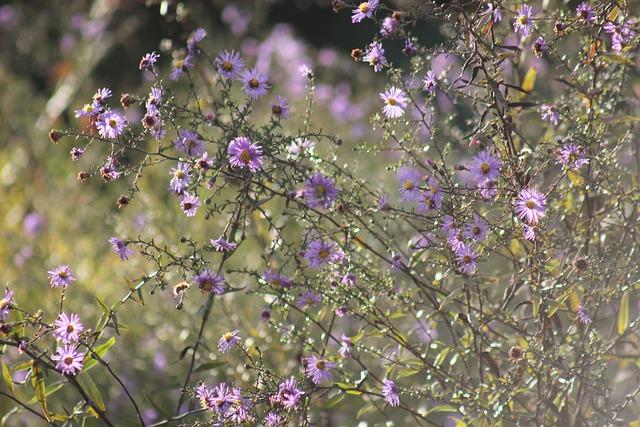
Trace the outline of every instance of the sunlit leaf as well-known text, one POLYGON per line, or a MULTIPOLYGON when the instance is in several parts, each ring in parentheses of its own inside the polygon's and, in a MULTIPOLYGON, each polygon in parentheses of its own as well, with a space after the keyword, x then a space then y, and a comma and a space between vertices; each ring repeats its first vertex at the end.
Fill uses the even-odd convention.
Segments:
POLYGON ((620 303, 619 314, 618 312, 617 329, 619 334, 623 334, 627 328, 628 324, 629 314, 629 292, 625 292, 622 297, 620 303))
POLYGON ((46 419, 49 420, 47 405, 46 394, 46 390, 44 378, 44 373, 42 369, 38 363, 33 362, 33 367, 31 379, 32 386, 34 387, 36 393, 36 397, 46 419))

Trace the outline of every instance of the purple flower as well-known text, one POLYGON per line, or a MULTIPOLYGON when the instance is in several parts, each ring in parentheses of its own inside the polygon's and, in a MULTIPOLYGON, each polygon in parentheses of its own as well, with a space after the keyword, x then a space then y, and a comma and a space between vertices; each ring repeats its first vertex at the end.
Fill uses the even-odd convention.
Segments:
POLYGON ((200 170, 201 172, 205 172, 209 169, 213 167, 214 164, 212 160, 216 158, 209 159, 208 154, 207 152, 204 152, 201 157, 196 160, 196 169, 200 170))
POLYGON ((317 142, 304 138, 296 138, 287 148, 288 153, 288 158, 295 159, 313 153, 313 149, 317 142))
POLYGON ((531 48, 534 53, 536 57, 542 57, 544 50, 545 52, 548 48, 545 41, 543 37, 538 37, 534 43, 533 43, 531 48))
POLYGON ((71 151, 70 152, 72 159, 72 161, 77 161, 81 158, 85 151, 84 149, 76 147, 73 147, 71 151))
POLYGON ((264 423, 265 423, 270 427, 275 427, 280 425, 283 424, 284 420, 281 416, 274 412, 270 412, 265 416, 264 423))
POLYGON ((527 188, 521 190, 518 196, 515 208, 515 212, 519 217, 520 219, 525 220, 531 225, 535 225, 538 223, 539 219, 545 216, 546 197, 534 188, 527 188))
POLYGON ((200 402, 201 406, 211 410, 213 409, 213 403, 212 399, 213 397, 212 392, 204 383, 200 383, 196 389, 196 396, 200 402))
POLYGON ((415 201, 419 200, 421 193, 420 188, 419 190, 418 182, 422 179, 422 175, 415 169, 411 168, 403 168, 398 171, 398 177, 402 184, 400 188, 401 200, 404 203, 411 201, 415 201))
POLYGON ((127 248, 125 243, 121 240, 116 237, 111 237, 108 241, 112 246, 112 250, 116 255, 120 257, 122 261, 128 260, 128 257, 133 254, 133 250, 127 248))
POLYGON ((244 66, 244 61, 239 54, 233 50, 230 52, 223 50, 219 54, 215 61, 215 63, 218 69, 218 73, 223 76, 232 80, 237 79, 240 72, 244 66))
POLYGON ((431 212, 437 211, 440 209, 442 202, 442 190, 439 186, 435 178, 431 177, 428 181, 426 189, 420 193, 420 198, 417 207, 418 212, 422 214, 427 214, 431 212))
POLYGON ((228 410, 232 403, 232 394, 230 389, 226 385, 226 383, 222 382, 218 386, 211 390, 208 402, 207 408, 216 412, 220 414, 227 415, 228 410))
POLYGON ((183 72, 188 68, 193 68, 194 64, 190 61, 194 58, 192 54, 188 54, 184 59, 175 59, 172 63, 173 70, 170 75, 171 80, 177 81, 183 72))
POLYGON ((193 33, 188 40, 187 44, 187 48, 190 53, 195 53, 195 49, 198 43, 204 39, 206 37, 207 33, 203 28, 197 28, 193 33))
POLYGON ((302 309, 309 307, 314 307, 321 303, 322 299, 321 295, 317 294, 310 290, 307 290, 300 295, 296 300, 296 304, 302 309))
POLYGON ((487 151, 483 151, 474 157, 468 168, 473 180, 478 183, 484 182, 488 180, 493 181, 500 177, 500 171, 502 164, 500 160, 487 151))
POLYGON ((88 117, 92 117, 96 116, 102 112, 103 111, 103 107, 99 105, 94 105, 93 103, 91 104, 85 104, 83 108, 79 110, 75 110, 75 117, 77 118, 88 117))
POLYGON ((191 169, 191 165, 187 163, 182 162, 178 162, 178 168, 172 168, 170 173, 172 176, 169 189, 176 194, 181 194, 189 185, 191 177, 190 173, 191 169))
POLYGON ((104 181, 107 182, 119 178, 120 174, 116 169, 117 164, 117 160, 113 157, 109 157, 106 161, 104 166, 99 170, 104 181))
POLYGON ((290 107, 287 103, 287 98, 278 95, 275 103, 271 102, 272 115, 279 119, 285 119, 290 116, 290 107))
POLYGON ((491 18, 494 23, 502 20, 502 10, 500 7, 496 7, 491 3, 487 3, 487 10, 481 14, 484 15, 491 15, 491 18))
POLYGON ((557 162, 570 168, 577 171, 584 165, 589 163, 589 159, 586 157, 584 148, 576 145, 572 143, 568 143, 562 146, 558 153, 557 162))
POLYGON ((158 105, 160 104, 163 94, 163 88, 153 87, 150 92, 147 100, 145 104, 146 109, 149 114, 153 114, 158 112, 158 105))
POLYGON ((370 65, 374 67, 374 71, 377 72, 381 71, 386 64, 387 66, 387 61, 384 55, 385 52, 380 43, 374 42, 369 47, 362 59, 364 62, 368 62, 370 65))
POLYGON ((464 246, 466 245, 464 238, 462 234, 459 230, 456 229, 455 234, 453 234, 449 236, 447 236, 447 243, 451 248, 454 252, 456 252, 464 246))
POLYGON ((350 353, 352 345, 351 340, 351 339, 343 334, 342 333, 341 340, 341 347, 339 350, 339 354, 343 356, 344 357, 348 357, 352 354, 350 353))
POLYGON ((403 266, 403 262, 402 257, 400 254, 396 254, 392 256, 392 261, 391 268, 396 269, 401 269, 403 266))
POLYGON ((378 206, 379 210, 383 210, 387 209, 388 206, 387 201, 387 194, 384 194, 379 198, 378 202, 378 206))
POLYGON ((384 399, 389 405, 394 406, 398 406, 400 403, 399 394, 399 390, 397 386, 393 381, 389 379, 385 379, 383 383, 382 392, 384 399))
POLYGON ((107 138, 115 138, 122 133, 124 129, 126 124, 126 120, 124 116, 117 112, 112 110, 109 110, 100 115, 96 125, 98 129, 100 136, 107 138))
POLYGON ((199 139, 199 134, 184 129, 179 131, 178 138, 173 141, 174 145, 179 151, 187 153, 188 156, 195 157, 202 155, 205 151, 204 144, 199 139))
POLYGON ((580 305, 579 304, 576 311, 577 317, 577 319, 583 324, 588 324, 592 322, 591 318, 589 316, 587 309, 580 305))
POLYGON ((394 18, 389 16, 389 17, 384 18, 384 19, 381 24, 381 27, 380 32, 382 36, 386 36, 394 32, 398 29, 399 21, 394 18))
POLYGON ((228 146, 229 162, 233 167, 240 168, 248 168, 252 174, 260 169, 263 162, 262 155, 262 148, 259 146, 252 143, 248 137, 238 137, 231 141, 228 146))
POLYGON ((469 276, 472 276, 475 272, 477 268, 476 258, 478 257, 478 254, 473 251, 468 245, 462 244, 456 251, 456 255, 455 259, 460 265, 462 271, 469 276))
POLYGON ((336 307, 335 313, 337 316, 341 318, 349 314, 349 310, 347 306, 341 306, 337 308, 336 307))
POLYGON ((372 19, 375 11, 379 6, 379 0, 370 0, 361 3, 357 8, 352 11, 352 23, 358 23, 367 18, 372 19))
POLYGON ((323 174, 318 172, 313 177, 306 180, 304 194, 308 206, 312 208, 322 207, 324 209, 328 209, 336 198, 338 194, 338 190, 330 178, 325 177, 323 174))
POLYGON ((55 269, 48 271, 48 276, 52 287, 58 287, 62 286, 65 287, 71 284, 71 281, 75 281, 77 279, 73 276, 73 272, 70 267, 65 265, 61 265, 55 269))
POLYGON ((286 409, 290 409, 297 410, 298 406, 300 402, 301 398, 305 393, 297 387, 296 379, 292 377, 280 384, 278 394, 276 395, 274 400, 281 403, 286 409))
POLYGON ((435 92, 437 81, 435 73, 433 70, 429 70, 426 75, 426 76, 423 80, 424 85, 424 89, 428 92, 431 93, 435 92))
POLYGON ((237 248, 237 244, 229 242, 222 238, 220 238, 215 240, 211 239, 210 241, 214 249, 219 252, 229 252, 234 250, 237 248))
POLYGON ((183 211, 187 217, 191 217, 195 216, 198 208, 201 204, 197 196, 198 195, 192 195, 185 191, 181 196, 180 206, 183 211))
POLYGON ((308 260, 308 264, 309 268, 315 268, 320 270, 324 264, 329 264, 337 262, 342 259, 342 252, 338 249, 336 249, 336 245, 334 242, 330 241, 326 243, 321 240, 315 240, 308 244, 306 252, 305 250, 304 258, 308 260))
POLYGON ((547 120, 554 125, 557 125, 561 117, 557 107, 553 106, 542 105, 541 109, 543 112, 542 117, 541 115, 542 120, 547 120))
POLYGON ((523 234, 524 238, 531 241, 535 241, 536 237, 536 233, 537 227, 526 224, 524 226, 524 232, 523 234))
POLYGON ((5 316, 8 316, 13 300, 12 300, 14 293, 7 288, 5 291, 5 297, 2 299, 0 299, 0 320, 4 320, 5 316))
POLYGON ((480 216, 474 212, 474 219, 473 223, 465 223, 463 227, 464 227, 463 236, 470 239, 478 241, 482 241, 486 238, 488 231, 488 225, 487 221, 480 216))
POLYGON ((407 106, 407 99, 404 94, 402 90, 395 87, 391 87, 393 88, 388 89, 383 93, 380 94, 380 98, 385 102, 385 106, 383 108, 383 113, 389 118, 393 119, 401 117, 404 113, 404 108, 408 107, 407 106))
POLYGON ((311 379, 314 384, 317 384, 333 380, 333 376, 329 370, 337 366, 335 362, 328 361, 323 358, 319 358, 314 355, 304 359, 306 366, 306 376, 311 379))
POLYGON ((194 283, 198 285, 199 289, 204 293, 213 293, 217 295, 221 295, 224 293, 224 289, 226 285, 225 279, 218 273, 215 274, 206 268, 205 270, 194 278, 194 283))
POLYGON ((218 348, 220 352, 224 353, 228 351, 234 344, 241 340, 239 336, 237 336, 240 330, 233 330, 235 331, 225 333, 218 342, 218 348))
POLYGON ((414 54, 418 52, 417 51, 412 42, 411 39, 406 39, 404 47, 402 51, 404 55, 409 56, 414 54))
POLYGON ((71 314, 71 318, 67 314, 63 312, 59 316, 55 323, 56 328, 53 333, 57 340, 62 341, 65 345, 79 340, 79 335, 84 329, 79 317, 75 314, 71 314))
POLYGON ((240 73, 240 80, 244 85, 244 89, 247 96, 255 100, 256 99, 267 94, 267 90, 271 87, 267 84, 269 77, 267 72, 259 73, 256 68, 250 68, 252 69, 245 70, 240 73))
POLYGON ((56 368, 65 375, 70 375, 75 376, 78 371, 82 370, 83 366, 83 360, 85 355, 77 351, 73 346, 67 345, 63 347, 58 345, 57 354, 51 356, 51 359, 58 362, 56 368))
POLYGON ((454 237, 458 235, 459 231, 457 224, 454 219, 450 215, 446 215, 444 218, 440 227, 442 232, 447 238, 454 237))
POLYGON ((585 2, 583 2, 577 7, 576 11, 579 18, 584 21, 588 23, 594 21, 596 16, 596 15, 593 11, 591 5, 585 2))
POLYGON ((293 286, 293 282, 290 278, 270 269, 263 271, 263 280, 271 286, 275 288, 283 288, 288 289, 293 286))
POLYGON ((108 98, 112 97, 112 92, 110 89, 106 88, 101 88, 103 89, 100 89, 95 93, 93 97, 93 101, 94 105, 98 105, 103 106, 105 105, 105 100, 108 98))
POLYGON ((141 60, 139 65, 139 69, 142 70, 152 70, 153 65, 154 65, 159 57, 159 55, 155 53, 155 51, 151 53, 147 53, 141 60))
POLYGON ((513 23, 514 31, 521 34, 522 36, 527 37, 530 35, 532 30, 536 28, 535 24, 531 18, 532 10, 530 6, 526 5, 522 5, 516 12, 515 22, 513 23))

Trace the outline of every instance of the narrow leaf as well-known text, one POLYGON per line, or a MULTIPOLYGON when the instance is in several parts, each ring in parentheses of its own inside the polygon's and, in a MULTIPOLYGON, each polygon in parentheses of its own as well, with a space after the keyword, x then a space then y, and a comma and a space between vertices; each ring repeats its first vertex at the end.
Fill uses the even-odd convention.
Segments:
POLYGON ((226 362, 224 361, 213 361, 215 362, 210 362, 204 363, 195 368, 193 372, 202 372, 217 368, 226 364, 226 362))
MULTIPOLYGON (((111 337, 108 341, 101 345, 95 348, 94 352, 101 358, 105 355, 110 348, 115 344, 115 337, 111 337)), ((86 371, 95 365, 98 361, 91 353, 87 353, 83 361, 83 372, 86 371)))
POLYGON ((86 371, 83 371, 76 377, 78 382, 84 389, 95 404, 103 413, 107 411, 100 393, 94 382, 86 371))
POLYGON ((42 369, 38 364, 34 362, 33 367, 31 381, 36 393, 36 397, 46 419, 49 421, 49 416, 47 406, 46 395, 46 391, 44 377, 44 373, 42 369))
POLYGON ((325 410, 330 408, 334 406, 340 402, 342 400, 343 400, 346 395, 343 393, 338 393, 330 398, 328 402, 320 407, 321 410, 325 410))
POLYGON ((2 366, 2 375, 6 385, 9 390, 10 393, 13 397, 14 393, 14 386, 12 378, 8 368, 5 363, 3 359, 1 362, 2 366))
POLYGON ((627 329, 629 316, 629 292, 625 292, 620 302, 620 306, 617 325, 618 331, 619 334, 623 334, 626 329, 627 329))

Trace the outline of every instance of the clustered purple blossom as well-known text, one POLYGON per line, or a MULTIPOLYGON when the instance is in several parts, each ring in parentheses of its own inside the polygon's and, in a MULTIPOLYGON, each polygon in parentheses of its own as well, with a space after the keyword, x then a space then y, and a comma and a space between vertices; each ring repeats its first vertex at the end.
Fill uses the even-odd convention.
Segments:
POLYGON ((247 168, 252 173, 258 172, 261 168, 263 161, 262 154, 262 147, 252 143, 248 137, 239 137, 232 140, 228 145, 229 161, 230 165, 237 168, 247 168))
POLYGON ((225 422, 231 422, 235 424, 242 424, 250 420, 250 403, 248 399, 242 396, 240 387, 231 389, 222 381, 218 386, 210 389, 203 382, 196 388, 196 396, 199 400, 201 405, 211 411, 215 412, 219 418, 225 422))
POLYGON ((369 47, 362 58, 363 62, 368 62, 374 69, 375 72, 379 72, 388 64, 385 56, 385 52, 382 47, 381 43, 375 42, 369 45, 369 47))
POLYGON ((78 341, 80 337, 80 333, 84 330, 83 326, 78 315, 72 313, 70 317, 65 313, 63 311, 58 318, 55 323, 56 328, 54 332, 55 339, 62 342, 65 344, 70 344, 78 341))
POLYGON ((337 367, 336 363, 325 359, 324 357, 313 356, 304 359, 306 366, 306 376, 311 379, 314 384, 319 384, 325 382, 329 382, 333 380, 333 374, 329 370, 337 367))
POLYGON ((310 268, 322 269, 324 265, 334 264, 340 261, 343 257, 342 251, 338 248, 336 243, 331 241, 326 241, 318 239, 309 243, 305 252, 304 257, 308 262, 309 269, 310 268))
POLYGON ((576 145, 572 143, 565 143, 558 151, 558 155, 556 159, 558 163, 568 167, 569 168, 576 171, 580 169, 583 166, 589 163, 589 160, 586 156, 584 148, 580 146, 576 145))

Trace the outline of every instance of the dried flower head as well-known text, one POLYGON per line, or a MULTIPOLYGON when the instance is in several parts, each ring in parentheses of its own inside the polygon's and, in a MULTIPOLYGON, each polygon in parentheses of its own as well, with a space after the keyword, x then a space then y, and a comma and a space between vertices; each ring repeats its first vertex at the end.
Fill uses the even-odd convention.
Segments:
POLYGON ((509 351, 508 358, 511 362, 516 363, 520 363, 524 358, 525 351, 519 346, 515 345, 517 346, 512 346, 509 351))

